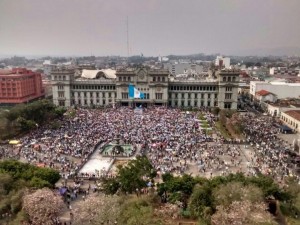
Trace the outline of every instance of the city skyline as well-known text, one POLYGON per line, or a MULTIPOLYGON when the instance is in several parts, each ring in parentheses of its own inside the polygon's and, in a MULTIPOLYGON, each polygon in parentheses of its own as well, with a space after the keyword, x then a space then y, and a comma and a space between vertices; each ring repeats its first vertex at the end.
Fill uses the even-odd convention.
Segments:
POLYGON ((278 52, 282 49, 289 49, 296 52, 300 52, 299 40, 300 36, 300 31, 293 26, 300 19, 300 15, 295 9, 300 6, 300 1, 292 0, 283 3, 279 0, 229 1, 160 1, 156 0, 144 1, 131 0, 125 1, 96 1, 92 0, 82 1, 75 0, 71 1, 39 1, 35 0, 21 1, 15 1, 1 0, 0 5, 0 55, 32 55, 40 56, 51 55, 55 56, 108 55, 116 55, 127 56, 127 33, 126 18, 129 17, 129 55, 139 55, 152 56, 176 54, 188 54, 199 53, 214 54, 218 53, 230 55, 261 54, 269 51, 278 52))

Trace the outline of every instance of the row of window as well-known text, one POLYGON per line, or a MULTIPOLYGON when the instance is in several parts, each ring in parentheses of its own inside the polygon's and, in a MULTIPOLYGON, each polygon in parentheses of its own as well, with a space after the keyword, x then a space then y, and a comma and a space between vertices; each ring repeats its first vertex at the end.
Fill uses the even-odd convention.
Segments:
POLYGON ((11 90, 15 91, 16 90, 15 86, 14 88, 4 88, 0 89, 1 90, 3 91, 1 92, 11 91, 11 90))
POLYGON ((8 82, 13 82, 27 80, 33 79, 33 76, 23 76, 25 77, 11 78, 0 78, 0 81, 7 82, 7 84, 11 84, 8 82))
MULTIPOLYGON (((93 96, 100 97, 100 94, 103 98, 107 97, 111 98, 112 97, 116 97, 116 93, 108 92, 109 93, 104 92, 98 93, 100 92, 90 92, 89 94, 86 92, 77 92, 79 94, 76 95, 86 97, 90 96, 91 97, 93 96)), ((181 98, 187 98, 189 99, 193 97, 196 99, 199 97, 199 98, 203 99, 205 98, 205 94, 201 94, 193 93, 195 94, 187 93, 188 94, 182 93, 175 93, 169 97, 173 98, 172 97, 176 99, 181 98)), ((163 99, 163 93, 155 93, 155 99, 163 99)), ((218 98, 218 94, 215 94, 213 95, 209 93, 207 95, 206 93, 207 99, 210 99, 211 97, 215 97, 213 98, 216 99, 218 98)), ((122 92, 121 95, 122 99, 128 99, 128 93, 126 92, 122 92)), ((232 94, 230 93, 225 93, 225 99, 230 99, 232 98, 232 94)), ((64 92, 62 91, 58 91, 58 97, 65 97, 64 92)), ((150 98, 150 94, 148 93, 144 93, 145 99, 149 99, 150 98)), ((72 92, 70 96, 75 97, 75 92, 72 92)))
POLYGON ((120 81, 122 81, 127 82, 125 81, 131 82, 131 77, 129 76, 119 76, 118 79, 120 81))
MULTIPOLYGON (((164 77, 157 76, 153 76, 152 79, 153 82, 166 82, 167 80, 167 78, 163 76, 164 77)), ((119 76, 118 79, 119 81, 126 82, 131 82, 132 80, 130 76, 119 76)))
POLYGON ((96 96, 97 98, 101 96, 104 98, 107 97, 111 98, 112 96, 113 98, 116 97, 116 93, 114 92, 90 92, 90 94, 87 94, 87 92, 72 92, 71 95, 73 97, 75 97, 75 93, 77 93, 77 96, 90 97, 96 96), (93 94, 94 93, 96 94, 93 94))
POLYGON ((90 90, 115 90, 116 88, 116 86, 112 85, 74 85, 73 84, 72 89, 90 90))
POLYGON ((225 91, 232 91, 232 87, 227 87, 226 86, 225 91))
POLYGON ((9 82, 5 83, 7 82, 1 82, 1 84, 0 82, 1 86, 12 86, 10 85, 15 86, 16 86, 16 84, 14 81, 13 83, 9 82))
POLYGON ((177 90, 192 91, 216 91, 217 89, 217 87, 215 86, 171 86, 170 85, 169 90, 177 90))
POLYGON ((288 124, 289 124, 295 128, 297 129, 298 127, 298 123, 297 123, 293 120, 287 118, 281 115, 281 119, 288 124))
POLYGON ((232 103, 228 102, 230 103, 224 103, 224 108, 227 109, 231 109, 232 105, 232 103))
MULTIPOLYGON (((124 92, 121 93, 121 98, 124 99, 128 99, 129 98, 128 93, 124 92)), ((144 99, 150 99, 150 94, 148 93, 144 93, 144 99)), ((160 95, 156 95, 157 98, 155 99, 162 99, 162 93, 160 97, 160 95)), ((158 94, 157 92, 156 94, 158 94)))
POLYGON ((175 102, 169 101, 169 105, 175 106, 178 107, 176 106, 189 107, 205 107, 203 106, 211 107, 213 103, 213 106, 216 107, 217 107, 219 102, 215 101, 212 103, 211 101, 204 102, 204 101, 199 102, 195 100, 196 101, 189 101, 185 102, 184 100, 181 101, 173 101, 175 102))
MULTIPOLYGON (((172 95, 170 96, 174 96, 175 99, 180 98, 185 98, 186 95, 188 99, 189 97, 190 99, 193 95, 195 99, 196 98, 201 97, 202 99, 205 98, 205 94, 203 93, 200 94, 196 93, 187 93, 187 96, 186 93, 175 93, 172 95)), ((213 95, 216 100, 218 98, 218 94, 213 94, 215 95, 208 93, 207 96, 208 99, 210 99, 213 95)))
POLYGON ((152 81, 155 82, 165 82, 166 80, 166 78, 165 77, 155 76, 154 76, 152 81))
POLYGON ((77 99, 79 100, 77 101, 74 99, 71 100, 72 105, 76 105, 74 104, 79 105, 106 105, 106 104, 108 101, 108 105, 109 104, 114 102, 110 99, 107 101, 105 99, 101 99, 103 100, 101 102, 100 99, 89 99, 91 100, 84 99, 82 102, 81 99, 77 99))
MULTIPOLYGON (((173 91, 181 91, 179 90, 186 91, 216 91, 218 87, 214 86, 171 86, 170 85, 169 90, 173 91)), ((112 85, 74 85, 70 88, 77 90, 75 89, 86 90, 116 90, 116 86, 112 85)), ((143 91, 149 91, 149 88, 138 88, 138 90, 143 91)), ((63 90, 65 86, 61 85, 57 85, 59 90, 63 90)), ((234 89, 231 87, 226 87, 226 91, 231 91, 234 89)))
POLYGON ((58 76, 56 75, 51 77, 55 80, 61 80, 65 81, 66 80, 66 76, 64 75, 60 75, 58 76))
POLYGON ((223 77, 223 82, 232 82, 230 81, 235 82, 236 81, 236 77, 230 77, 232 76, 226 77, 227 76, 223 77))

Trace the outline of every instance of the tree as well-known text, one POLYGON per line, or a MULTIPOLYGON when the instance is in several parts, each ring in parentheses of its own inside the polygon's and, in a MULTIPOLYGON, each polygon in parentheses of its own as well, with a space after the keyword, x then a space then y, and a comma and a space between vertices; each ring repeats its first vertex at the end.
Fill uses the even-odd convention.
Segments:
POLYGON ((168 194, 168 202, 173 203, 179 201, 183 203, 184 207, 186 207, 188 198, 191 194, 196 183, 196 181, 192 176, 185 174, 183 176, 179 177, 175 177, 171 174, 167 173, 163 175, 163 183, 158 185, 158 193, 163 199, 163 196, 167 196, 168 194))
POLYGON ((266 206, 263 202, 259 203, 253 204, 249 201, 235 201, 227 207, 222 206, 217 206, 217 212, 211 216, 211 225, 256 225, 260 224, 267 225, 274 225, 276 224, 271 215, 271 214, 266 211, 266 206))
POLYGON ((9 193, 13 186, 13 180, 12 176, 6 173, 0 173, 0 196, 3 195, 5 195, 9 193))
POLYGON ((51 190, 47 188, 43 188, 36 191, 32 193, 26 194, 23 199, 23 208, 25 212, 29 215, 29 219, 32 225, 38 225, 42 224, 49 225, 55 224, 55 220, 58 216, 61 211, 64 207, 65 206, 61 196, 55 193, 51 190))
POLYGON ((20 179, 24 179, 26 181, 31 181, 33 186, 35 185, 33 184, 39 184, 35 187, 39 187, 39 188, 43 187, 54 186, 54 185, 60 178, 59 172, 49 168, 42 168, 28 164, 29 163, 24 163, 14 160, 8 160, 0 162, 0 172, 1 170, 4 172, 11 175, 10 176, 16 181, 20 179), (41 184, 43 184, 46 186, 41 186, 41 184))
POLYGON ((135 225, 159 225, 163 223, 158 219, 155 219, 153 214, 154 212, 152 205, 150 204, 148 199, 144 198, 134 198, 125 202, 122 206, 118 222, 120 223, 118 224, 135 225))
POLYGON ((205 185, 201 186, 200 185, 196 185, 191 196, 190 197, 188 205, 188 209, 189 209, 192 215, 192 216, 197 217, 207 218, 212 214, 212 210, 214 206, 214 200, 212 196, 212 191, 209 187, 205 185))
POLYGON ((114 224, 118 219, 120 212, 120 198, 117 196, 107 196, 103 194, 98 194, 100 195, 87 197, 86 200, 80 203, 74 210, 75 215, 73 222, 74 225, 89 224, 108 224, 106 225, 114 224))
POLYGON ((138 156, 135 160, 131 160, 126 166, 118 166, 118 172, 117 176, 113 180, 109 179, 104 181, 104 192, 114 194, 119 190, 124 193, 133 193, 143 188, 147 187, 147 183, 154 180, 152 179, 156 176, 156 172, 147 157, 143 156, 138 156))
POLYGON ((220 108, 219 107, 215 107, 212 109, 212 113, 215 115, 218 115, 220 111, 220 108))
POLYGON ((222 185, 213 191, 213 195, 216 203, 217 205, 221 205, 225 207, 227 207, 235 201, 248 201, 252 203, 261 202, 263 201, 263 194, 261 190, 253 185, 245 186, 241 183, 237 182, 230 182, 230 183, 223 185, 222 185))
POLYGON ((26 104, 21 104, 14 107, 8 111, 6 111, 2 117, 3 118, 7 119, 8 123, 9 130, 14 130, 15 135, 16 134, 21 131, 22 132, 26 132, 37 127, 36 125, 44 124, 48 121, 61 117, 66 112, 65 108, 55 106, 50 100, 43 99, 41 100, 26 104))

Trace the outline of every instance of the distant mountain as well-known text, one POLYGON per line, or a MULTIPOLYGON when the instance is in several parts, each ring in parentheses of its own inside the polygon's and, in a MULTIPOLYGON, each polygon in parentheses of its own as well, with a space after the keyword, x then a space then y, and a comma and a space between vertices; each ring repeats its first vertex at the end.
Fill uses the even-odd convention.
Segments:
POLYGON ((264 48, 248 49, 230 52, 229 53, 229 54, 239 56, 300 56, 300 47, 278 47, 276 48, 264 48))

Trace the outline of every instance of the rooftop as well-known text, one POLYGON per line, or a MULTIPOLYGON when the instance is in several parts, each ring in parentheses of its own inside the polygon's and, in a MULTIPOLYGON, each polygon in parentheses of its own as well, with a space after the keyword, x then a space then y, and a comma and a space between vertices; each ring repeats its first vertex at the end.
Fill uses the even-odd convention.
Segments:
POLYGON ((286 114, 299 121, 300 121, 300 110, 288 110, 290 111, 286 111, 285 114, 286 114))
POLYGON ((267 103, 273 106, 286 107, 296 108, 300 108, 300 101, 297 99, 280 99, 282 100, 278 100, 278 102, 274 103, 267 103))
POLYGON ((256 92, 256 95, 263 96, 270 95, 268 94, 274 95, 276 95, 268 91, 264 90, 259 90, 261 91, 256 92))

